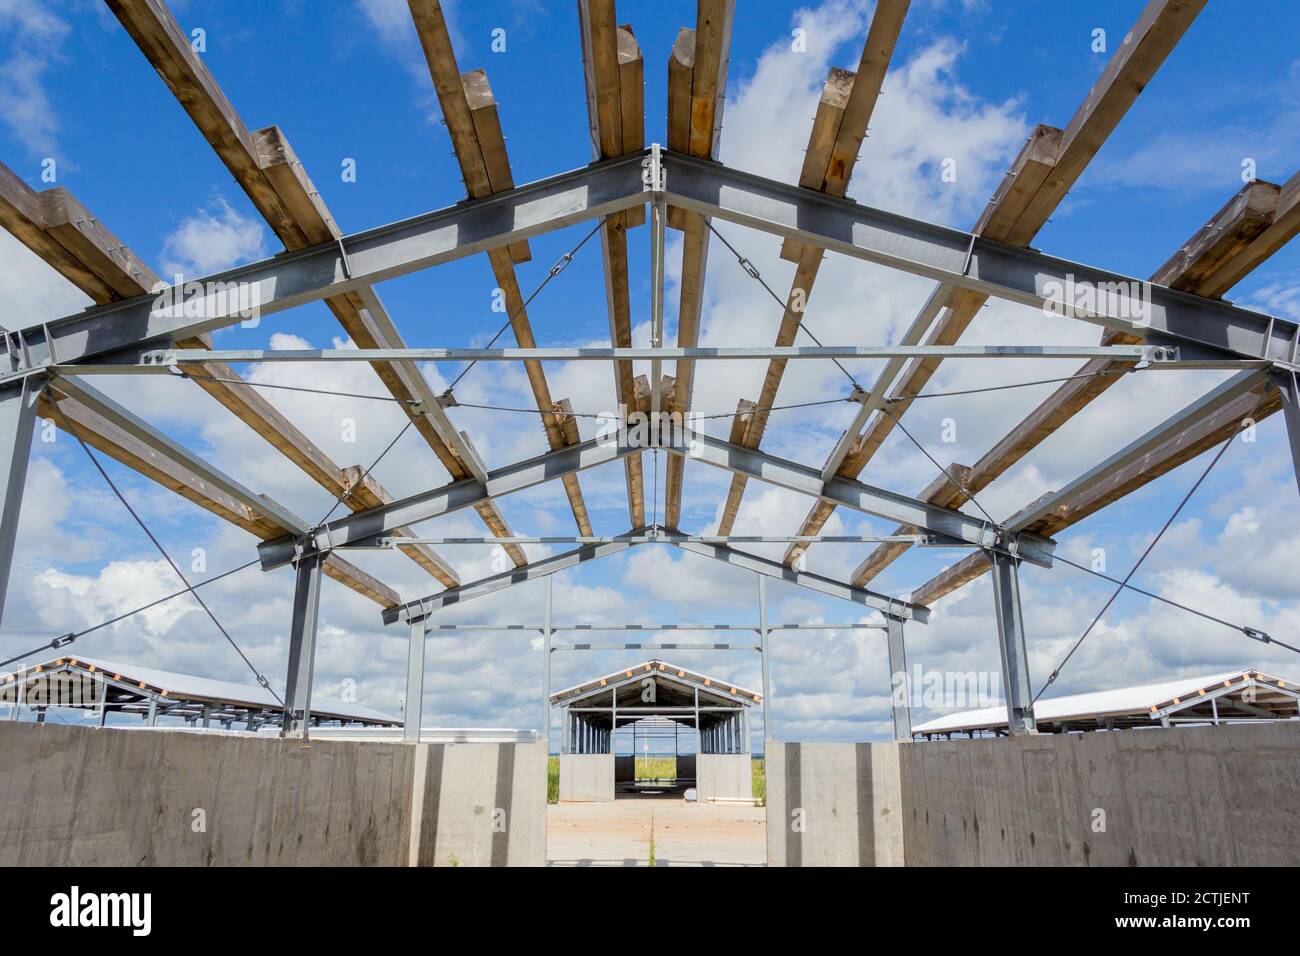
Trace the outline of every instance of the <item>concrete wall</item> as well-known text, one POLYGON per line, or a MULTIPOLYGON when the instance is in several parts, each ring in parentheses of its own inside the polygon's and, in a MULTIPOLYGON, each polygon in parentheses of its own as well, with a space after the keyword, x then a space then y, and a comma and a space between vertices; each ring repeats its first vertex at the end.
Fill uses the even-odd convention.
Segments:
POLYGON ((774 866, 877 866, 903 865, 902 805, 899 780, 898 746, 892 743, 783 743, 769 740, 765 743, 767 808, 768 864, 774 866))
POLYGON ((0 865, 406 865, 414 858, 427 862, 544 864, 545 833, 545 757, 543 744, 408 745, 395 742, 300 740, 248 735, 92 728, 0 721, 0 865), (493 830, 496 807, 505 807, 505 836, 493 830), (416 828, 412 808, 412 792, 423 793, 416 828))
POLYGON ((908 865, 1112 865, 1238 866, 1300 865, 1300 721, 1270 724, 1140 730, 1003 739, 925 742, 902 745, 901 775, 908 806, 903 824, 908 865), (1104 812, 1105 831, 1094 829, 1098 809, 1104 812))
POLYGON ((540 742, 528 744, 419 744, 414 776, 410 858, 421 866, 545 866, 547 744, 540 742))
POLYGON ((748 754, 699 754, 696 760, 697 767, 696 776, 698 800, 702 802, 715 798, 753 798, 752 775, 753 760, 748 754))
POLYGON ((894 744, 806 744, 767 742, 768 865, 943 865, 1208 866, 1300 866, 1300 721, 1278 723, 894 744))
POLYGON ((614 800, 614 756, 610 754, 560 754, 559 800, 565 802, 609 802, 614 800))

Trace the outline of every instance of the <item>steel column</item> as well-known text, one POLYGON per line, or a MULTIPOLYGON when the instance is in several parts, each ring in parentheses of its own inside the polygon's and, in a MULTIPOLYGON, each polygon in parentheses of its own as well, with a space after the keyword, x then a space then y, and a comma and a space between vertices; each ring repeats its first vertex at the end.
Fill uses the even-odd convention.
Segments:
POLYGON ((992 563, 993 585, 999 644, 1008 714, 1008 730, 1012 736, 1036 733, 1020 598, 1018 583, 1018 560, 998 551, 989 551, 992 563))
POLYGON ((891 715, 895 741, 911 740, 911 728, 908 696, 909 692, 904 641, 904 621, 900 618, 886 615, 887 627, 887 640, 891 695, 891 715), (903 698, 900 704, 898 700, 900 674, 903 698))
POLYGON ((405 709, 403 731, 403 739, 410 742, 418 742, 420 738, 425 664, 426 630, 426 618, 419 618, 411 621, 408 654, 405 709))
POLYGON ((552 647, 553 579, 548 576, 545 580, 543 647, 543 739, 546 744, 546 753, 550 754, 551 724, 551 669, 552 647))
POLYGON ((1293 463, 1293 469, 1298 488, 1300 488, 1300 382, 1295 371, 1290 369, 1276 369, 1273 374, 1274 381, 1281 392, 1283 413, 1286 423, 1293 463))
POLYGON ((769 650, 766 605, 766 577, 757 576, 760 626, 760 651, 762 666, 762 706, 764 741, 770 739, 773 729, 771 720, 770 699, 770 681, 769 650))
POLYGON ((0 390, 0 491, 4 496, 0 518, 0 619, 2 619, 8 582, 12 563, 34 428, 36 400, 45 378, 29 376, 0 390))
POLYGON ((324 555, 315 554, 300 558, 297 564, 289 653, 289 661, 282 728, 282 736, 293 730, 296 711, 301 710, 301 718, 304 735, 308 732, 316 634, 318 621, 321 568, 324 555))

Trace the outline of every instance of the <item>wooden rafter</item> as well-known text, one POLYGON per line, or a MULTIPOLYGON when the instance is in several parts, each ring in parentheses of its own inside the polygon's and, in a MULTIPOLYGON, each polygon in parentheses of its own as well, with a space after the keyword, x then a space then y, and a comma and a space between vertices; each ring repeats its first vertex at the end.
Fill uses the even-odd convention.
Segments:
MULTIPOLYGON (((467 193, 473 199, 510 189, 514 186, 497 108, 485 71, 460 72, 440 3, 435 0, 409 0, 409 7, 462 174, 467 193)), ((530 258, 526 242, 487 252, 496 285, 502 290, 504 303, 518 346, 525 348, 537 347, 514 266, 530 258)), ((530 360, 524 364, 548 444, 554 450, 569 444, 541 363, 530 360)), ((562 481, 579 530, 582 535, 592 535, 592 526, 577 476, 568 476, 562 481)))
MULTIPOLYGON (((856 73, 842 70, 832 70, 823 88, 800 175, 800 186, 838 196, 844 196, 890 60, 899 38, 910 0, 880 0, 876 7, 856 73)), ((784 347, 793 344, 813 290, 824 254, 822 248, 787 242, 781 254, 798 263, 774 344, 784 347)), ((746 431, 745 444, 756 449, 760 444, 786 368, 786 360, 772 359, 768 365, 752 421, 746 431)), ((717 533, 731 534, 747 482, 742 476, 733 476, 717 533)))
MULTIPOLYGON (((579 0, 578 6, 593 154, 596 159, 611 158, 635 152, 644 147, 643 67, 641 53, 629 26, 616 27, 615 0, 579 0)), ((634 216, 619 213, 606 217, 600 230, 603 268, 611 342, 614 347, 631 347, 631 315, 627 247, 627 229, 643 220, 644 212, 634 216)), ((623 459, 631 525, 638 529, 646 524, 645 497, 642 456, 638 454, 623 459)), ((629 412, 639 407, 637 386, 632 361, 614 362, 616 398, 629 412)))
MULTIPOLYGON (((106 0, 112 10, 288 251, 339 238, 342 234, 304 168, 277 126, 250 132, 227 99, 162 0, 106 0)), ((453 478, 468 477, 471 471, 439 435, 429 418, 417 410, 419 402, 432 394, 416 367, 408 363, 373 363, 377 374, 453 478)), ((402 348, 405 344, 392 326, 383 327, 357 291, 325 299, 326 304, 359 348, 402 348)), ((491 532, 500 538, 513 534, 494 503, 477 510, 491 532)), ((527 562, 522 550, 513 544, 504 547, 517 565, 527 562)))
MULTIPOLYGON (((1287 188, 1259 181, 1245 185, 1151 277, 1151 282, 1216 299, 1228 290, 1219 286, 1222 274, 1244 277, 1266 259, 1259 254, 1259 238, 1267 234, 1278 249, 1300 230, 1300 223, 1279 203, 1287 188), (1281 231, 1274 228, 1280 210, 1286 223, 1281 231)), ((1253 394, 1199 421, 1143 459, 1116 472, 1109 480, 1031 527, 1035 532, 1053 535, 1231 437, 1247 415, 1257 421, 1281 409, 1280 397, 1275 389, 1263 396, 1253 394)), ((1133 363, 1096 360, 1087 363, 1075 374, 1095 376, 1064 383, 977 462, 960 491, 951 496, 950 507, 959 507, 994 481, 1114 384, 1133 363)), ((926 606, 981 575, 989 568, 986 557, 979 553, 967 557, 917 589, 926 606)), ((860 586, 889 565, 879 550, 854 572, 853 581, 860 586)), ((1287 185, 1300 182, 1299 173, 1287 185)))
MULTIPOLYGON (((668 146, 672 150, 715 160, 719 150, 734 3, 702 0, 697 5, 697 29, 681 29, 675 42, 668 63, 668 146)), ((669 223, 683 232, 678 319, 678 344, 681 348, 698 346, 709 241, 709 234, 705 219, 695 213, 670 208, 669 223)), ((665 524, 669 527, 680 527, 685 460, 670 455, 665 470, 665 524)), ((684 416, 690 409, 693 393, 695 366, 691 361, 676 361, 671 402, 666 406, 674 413, 684 416)))
MULTIPOLYGON (((1022 149, 1012 168, 973 230, 974 234, 1016 245, 1029 245, 1204 6, 1207 0, 1149 0, 1148 4, 1063 132, 1040 125, 1022 149)), ((944 307, 924 340, 926 344, 943 345, 955 344, 988 298, 963 289, 946 296, 939 292, 944 307)), ((855 443, 836 472, 840 477, 857 477, 872 458, 910 403, 905 400, 891 403, 891 415, 877 414, 855 443)), ((939 359, 914 361, 890 394, 890 399, 919 394, 939 367, 939 359)), ((835 509, 820 502, 811 509, 797 534, 818 534, 835 509)), ((786 551, 786 563, 791 565, 806 546, 794 546, 786 551)))

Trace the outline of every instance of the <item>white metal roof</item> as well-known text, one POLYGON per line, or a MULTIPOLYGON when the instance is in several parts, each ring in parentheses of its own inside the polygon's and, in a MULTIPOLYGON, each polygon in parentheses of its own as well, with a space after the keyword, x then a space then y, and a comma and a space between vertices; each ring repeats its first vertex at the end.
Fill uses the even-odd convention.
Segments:
MULTIPOLYGON (((1149 715, 1166 705, 1207 694, 1229 682, 1251 683, 1255 679, 1293 689, 1300 685, 1265 674, 1253 668, 1243 668, 1212 675, 1188 677, 1157 683, 1041 699, 1034 706, 1035 719, 1040 723, 1109 717, 1149 715)), ((1007 711, 1005 705, 952 713, 912 727, 913 734, 945 733, 998 728, 1007 726, 1007 711)))
POLYGON ((745 703, 761 701, 761 694, 728 681, 720 679, 689 670, 659 659, 652 659, 601 676, 551 694, 551 701, 554 703, 635 677, 639 674, 656 674, 680 683, 697 686, 704 690, 747 699, 745 703))
MULTIPOLYGON (((269 690, 253 684, 243 684, 77 655, 67 655, 28 668, 52 669, 64 663, 81 664, 134 684, 143 684, 158 691, 166 691, 169 698, 180 700, 194 700, 280 710, 281 705, 269 690)), ((312 714, 324 718, 339 718, 401 724, 400 719, 365 706, 326 699, 312 698, 312 714)))

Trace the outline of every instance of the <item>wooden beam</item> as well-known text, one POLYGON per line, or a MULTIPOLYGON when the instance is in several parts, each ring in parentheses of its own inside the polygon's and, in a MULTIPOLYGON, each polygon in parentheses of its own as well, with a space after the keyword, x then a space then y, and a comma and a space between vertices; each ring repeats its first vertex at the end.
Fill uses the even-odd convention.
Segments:
MULTIPOLYGON (((498 111, 485 71, 477 70, 462 74, 461 78, 474 126, 474 130, 483 159, 491 194, 515 188, 498 111)), ((530 261, 531 255, 527 240, 509 245, 511 259, 516 264, 530 261)))
MULTIPOLYGON (((805 188, 821 190, 824 186, 832 152, 838 139, 840 127, 854 83, 854 72, 831 67, 820 96, 800 173, 799 184, 805 188)), ((803 242, 788 237, 783 240, 780 256, 788 261, 799 262, 804 250, 803 242)))
MULTIPOLYGON (((1013 244, 1029 245, 1203 7, 1207 0, 1149 0, 1133 29, 1127 35, 1063 132, 1040 125, 1024 146, 1012 168, 973 230, 975 234, 1013 244)), ((952 294, 926 338, 926 344, 955 344, 986 301, 986 297, 960 289, 952 294)), ((862 471, 894 427, 896 419, 910 403, 905 400, 892 405, 893 416, 877 414, 838 469, 839 476, 854 477, 862 471)), ((902 381, 890 392, 891 399, 918 394, 938 369, 938 360, 913 361, 902 381)), ((834 509, 820 502, 812 508, 800 528, 799 535, 818 534, 834 509)), ((788 549, 786 559, 791 562, 804 547, 788 549)))
POLYGON ((690 155, 717 160, 734 14, 734 0, 697 0, 696 39, 691 91, 690 155))
MULTIPOLYGON (((378 481, 373 475, 365 474, 360 466, 349 466, 342 471, 347 485, 345 503, 354 513, 383 506, 392 502, 394 498, 378 481)), ((412 559, 446 587, 451 588, 459 586, 460 580, 455 570, 430 547, 421 544, 399 545, 398 550, 412 559)), ((399 528, 394 533, 394 537, 416 537, 415 533, 408 528, 399 528)))
MULTIPOLYGON (((642 70, 620 66, 620 44, 626 63, 641 60, 631 31, 617 28, 614 0, 579 0, 579 16, 589 121, 595 159, 612 158, 632 151, 644 143, 643 97, 636 91, 623 92, 622 81, 626 77, 635 82, 642 74, 642 70), (632 149, 627 149, 623 134, 628 130, 642 130, 639 141, 634 139, 632 149), (624 107, 640 113, 624 116, 624 107)), ((606 217, 601 229, 602 258, 611 344, 615 347, 631 347, 631 323, 627 244, 628 217, 622 213, 606 217)), ((624 463, 631 527, 638 528, 646 526, 644 479, 641 454, 626 456, 624 463)), ((630 412, 638 407, 632 361, 614 362, 616 400, 630 412)))
POLYGON ((112 287, 68 252, 56 239, 45 231, 39 195, 8 167, 0 162, 0 225, 49 265, 84 291, 97 302, 112 301, 114 294, 112 287))
MULTIPOLYGON (((697 3, 697 29, 680 30, 668 61, 668 148, 705 158, 716 159, 719 148, 734 5, 730 3, 697 3), (697 61, 702 75, 696 78, 697 61)), ((698 345, 710 235, 704 217, 670 206, 667 225, 684 231, 678 316, 678 345, 685 348, 698 345)), ((676 528, 680 523, 685 461, 677 456, 669 456, 665 470, 665 525, 676 528)), ((693 397, 695 362, 682 360, 675 363, 672 401, 665 407, 683 416, 689 411, 693 397)))
MULTIPOLYGON (((832 70, 823 89, 801 172, 800 185, 833 195, 844 196, 857 158, 856 148, 864 137, 892 52, 896 45, 910 0, 880 0, 875 11, 859 64, 862 82, 859 86, 857 74, 832 70)), ((796 256, 797 266, 776 339, 777 346, 793 345, 817 277, 824 252, 820 247, 792 244, 783 247, 783 256, 796 256)), ((746 432, 746 446, 759 447, 786 368, 786 360, 770 360, 753 419, 746 432)), ((734 474, 717 533, 730 534, 748 481, 745 477, 734 474)))
POLYGON ((256 147, 252 136, 198 55, 162 0, 106 0, 107 4, 145 55, 272 229, 290 249, 308 244, 298 225, 258 167, 256 147))
MULTIPOLYGON (((1280 392, 1270 387, 1262 400, 1258 393, 1251 393, 1188 429, 1145 457, 1132 463, 1077 498, 1061 506, 1049 517, 1034 523, 1025 530, 1054 535, 1118 500, 1131 494, 1182 464, 1227 441, 1241 431, 1244 419, 1251 416, 1256 422, 1277 411, 1281 404, 1280 392)), ((928 607, 941 598, 981 576, 990 569, 989 559, 984 551, 976 551, 948 568, 913 592, 912 602, 928 607)))
MULTIPOLYGON (((113 0, 108 4, 288 251, 337 238, 342 233, 283 135, 275 126, 250 133, 161 0, 113 0)), ((426 417, 414 409, 422 389, 412 389, 408 371, 384 362, 375 366, 378 375, 454 479, 468 476, 469 472, 426 417)), ((357 292, 326 299, 326 304, 358 346, 401 348, 404 344, 393 328, 388 336, 375 337, 375 328, 357 292)), ((502 515, 490 503, 480 511, 493 535, 511 534, 502 515)), ((506 547, 516 565, 526 563, 526 557, 516 545, 506 547)), ((256 429, 255 419, 245 419, 256 429)))
MULTIPOLYGON (((1258 181, 1244 186, 1164 264, 1151 276, 1151 282, 1206 296, 1215 275, 1224 269, 1243 275, 1249 272, 1236 263, 1241 258, 1255 260, 1256 239, 1272 228, 1281 189, 1275 185, 1258 181)), ((958 507, 971 495, 978 494, 1118 381, 1136 363, 1124 361, 1094 360, 1084 363, 1072 380, 1063 383, 976 463, 966 481, 965 490, 951 506, 958 507)), ((855 583, 866 583, 906 550, 906 545, 887 552, 881 547, 854 574, 855 583)), ((1109 343, 1133 338, 1113 335, 1102 338, 1109 343)), ((956 576, 945 580, 955 586, 956 576)))
MULTIPOLYGON (((470 198, 479 198, 514 186, 497 107, 486 73, 479 71, 461 74, 440 4, 435 0, 407 0, 470 198)), ((537 345, 513 265, 530 257, 525 246, 519 244, 488 251, 489 262, 498 288, 502 290, 504 303, 518 345, 526 349, 537 345)), ((524 363, 548 445, 553 449, 567 446, 554 410, 555 405, 541 362, 529 361, 524 363)), ((581 535, 592 535, 589 516, 577 478, 572 476, 563 485, 581 535)), ((507 546, 517 567, 527 562, 518 546, 507 546)))
MULTIPOLYGON (((255 511, 199 478, 181 464, 142 442, 102 416, 71 398, 62 398, 56 403, 46 393, 38 402, 37 413, 112 458, 217 516, 264 540, 276 539, 293 530, 275 523, 268 514, 255 511)), ((330 577, 386 608, 400 605, 400 597, 397 592, 335 555, 331 555, 323 568, 330 577)))
MULTIPOLYGON (((947 473, 939 475, 927 486, 919 497, 924 501, 944 507, 959 508, 966 499, 963 490, 968 480, 971 469, 967 466, 955 463, 948 466, 947 473)), ((907 550, 907 542, 883 542, 854 570, 853 579, 870 580, 907 550)), ((893 534, 897 535, 918 533, 914 526, 900 526, 893 534)))

